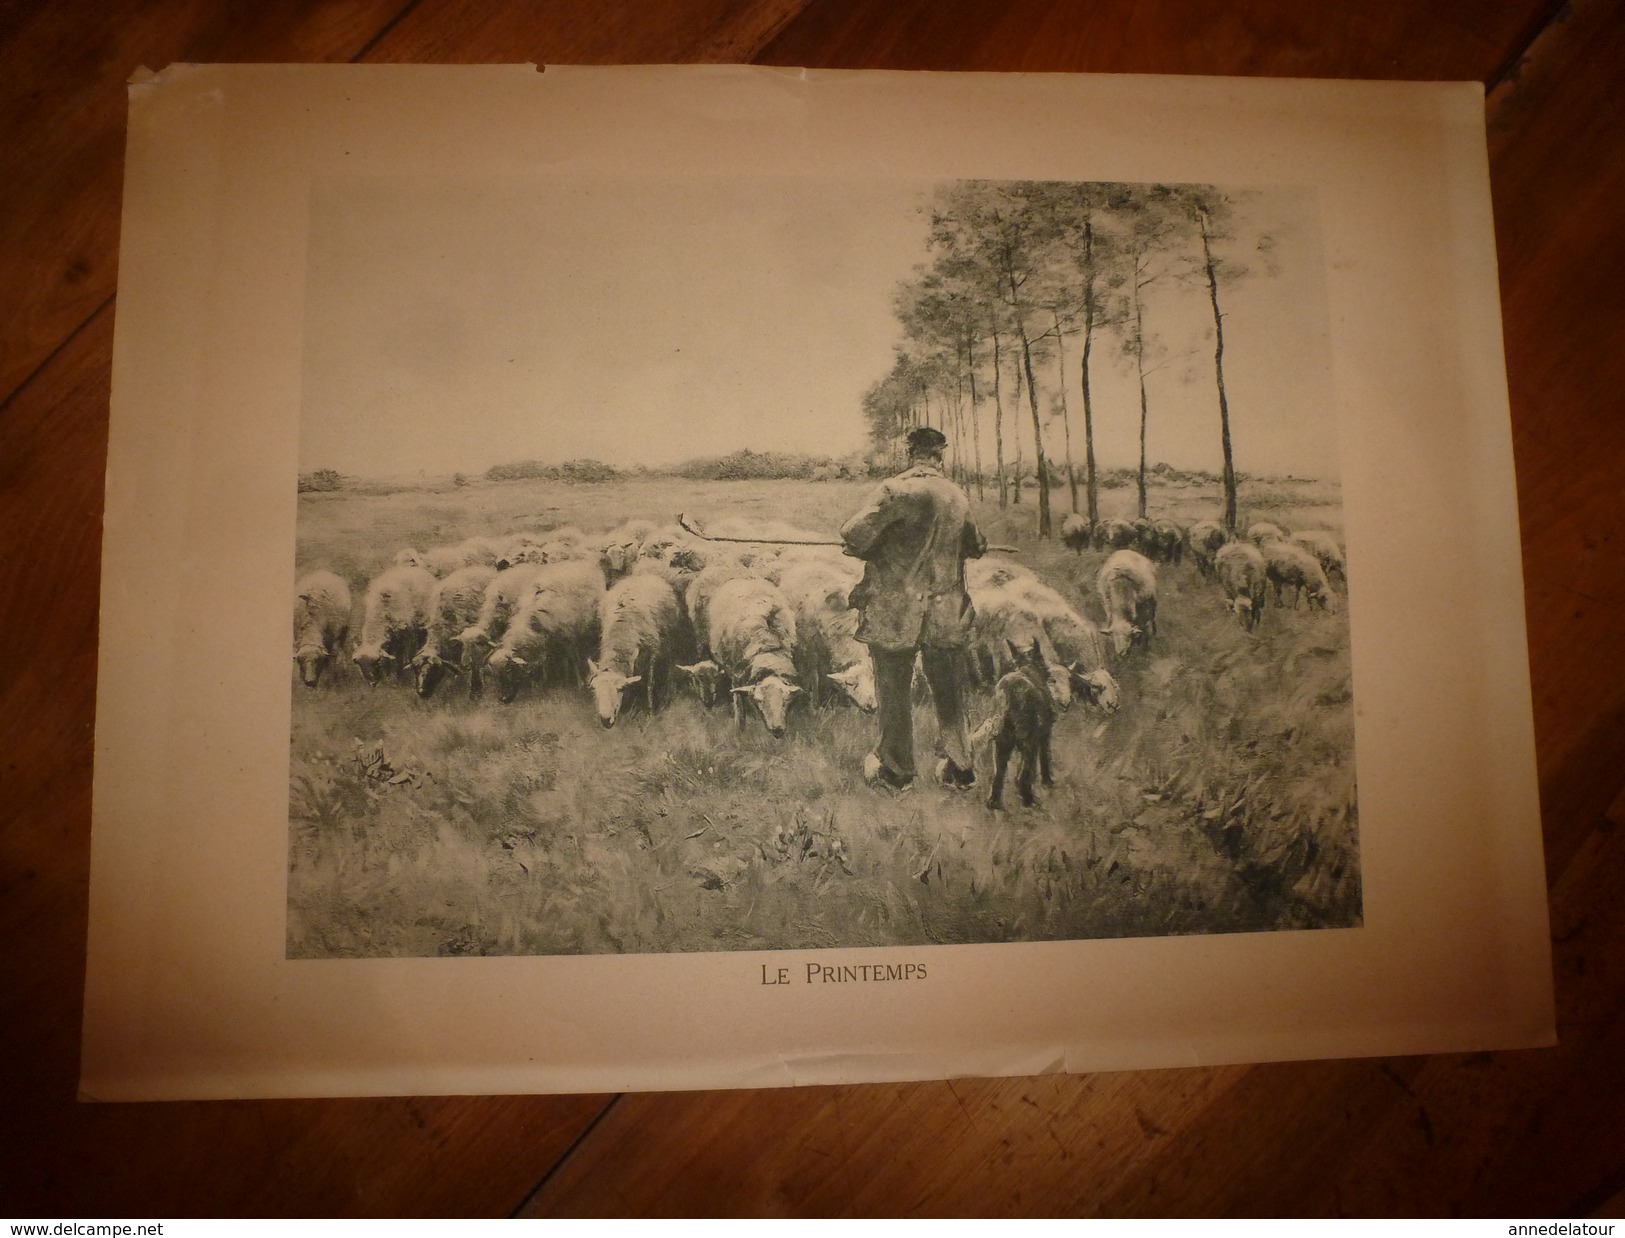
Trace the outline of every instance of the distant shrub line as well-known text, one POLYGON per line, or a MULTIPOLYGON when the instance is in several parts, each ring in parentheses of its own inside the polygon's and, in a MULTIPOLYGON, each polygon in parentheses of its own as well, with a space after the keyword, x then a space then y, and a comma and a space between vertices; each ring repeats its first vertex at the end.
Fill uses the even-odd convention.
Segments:
MULTIPOLYGON (((867 457, 860 454, 838 457, 789 452, 763 452, 745 448, 720 456, 697 457, 669 467, 640 466, 619 467, 589 457, 552 463, 536 459, 493 464, 480 477, 495 482, 531 480, 585 484, 612 482, 644 477, 673 477, 696 481, 767 480, 836 481, 890 476, 900 466, 888 457, 867 457)), ((298 492, 373 491, 380 485, 342 474, 336 469, 319 469, 298 475, 298 492)), ((1218 474, 1204 470, 1184 470, 1159 462, 1149 471, 1162 482, 1178 484, 1218 484, 1218 474)), ((1098 471, 1101 484, 1110 488, 1134 482, 1138 471, 1128 468, 1109 468, 1098 471)), ((474 476, 458 472, 451 477, 453 486, 467 486, 474 476)), ((1064 472, 1056 470, 1051 486, 1058 490, 1068 485, 1064 472)), ((1032 488, 1036 483, 1030 475, 1021 478, 1024 490, 1032 488)), ((956 471, 955 478, 969 485, 976 479, 956 471)), ((991 474, 982 479, 992 485, 991 474)))

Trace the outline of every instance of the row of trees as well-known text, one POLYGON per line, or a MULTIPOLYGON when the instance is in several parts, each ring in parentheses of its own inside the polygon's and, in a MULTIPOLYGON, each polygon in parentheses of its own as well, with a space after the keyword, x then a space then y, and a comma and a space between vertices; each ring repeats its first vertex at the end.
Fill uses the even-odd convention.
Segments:
MULTIPOLYGON (((1020 502, 1027 465, 1017 418, 1030 420, 1040 537, 1052 532, 1053 435, 1047 443, 1045 422, 1060 423, 1065 476, 1074 512, 1080 512, 1079 476, 1074 457, 1071 388, 1081 411, 1083 509, 1091 523, 1099 518, 1091 373, 1103 344, 1111 344, 1139 381, 1139 512, 1146 515, 1148 375, 1167 359, 1168 347, 1146 329, 1148 292, 1156 284, 1202 286, 1212 309, 1211 347, 1227 526, 1235 528, 1237 505, 1224 367, 1224 321, 1220 291, 1248 272, 1215 247, 1233 248, 1239 217, 1234 198, 1210 186, 1110 183, 960 181, 940 187, 930 208, 929 261, 898 289, 894 304, 902 331, 891 370, 864 394, 863 409, 876 452, 894 452, 909 429, 929 423, 949 435, 949 468, 985 499, 983 409, 993 408, 992 475, 1000 506, 1020 502)), ((1268 237, 1257 237, 1254 248, 1267 248, 1268 237)))

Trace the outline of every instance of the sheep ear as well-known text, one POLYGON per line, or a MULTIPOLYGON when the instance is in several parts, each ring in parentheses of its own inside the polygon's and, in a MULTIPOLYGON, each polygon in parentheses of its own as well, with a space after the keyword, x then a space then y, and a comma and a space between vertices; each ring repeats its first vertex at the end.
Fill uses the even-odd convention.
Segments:
POLYGON ((641 682, 643 677, 640 675, 636 675, 628 678, 623 682, 623 687, 629 687, 637 684, 641 682))
POLYGON ((735 694, 749 694, 753 691, 749 685, 744 687, 735 687, 730 690, 735 694))
POLYGON ((513 665, 524 667, 528 666, 528 663, 521 655, 513 654, 510 659, 513 665))
POLYGON ((1019 661, 1021 657, 1021 652, 1014 642, 1006 639, 1005 643, 1012 658, 1019 661))
POLYGON ((590 675, 595 676, 599 674, 599 668, 595 661, 590 656, 587 660, 587 666, 590 675))
POLYGON ((788 691, 791 696, 803 690, 799 685, 789 684, 788 687, 788 691))

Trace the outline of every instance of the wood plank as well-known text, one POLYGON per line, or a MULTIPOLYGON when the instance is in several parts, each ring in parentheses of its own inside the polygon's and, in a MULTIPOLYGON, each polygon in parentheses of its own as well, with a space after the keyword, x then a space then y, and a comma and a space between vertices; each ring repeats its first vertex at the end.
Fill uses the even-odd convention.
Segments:
POLYGON ((1614 219, 1625 191, 1625 114, 1614 95, 1625 73, 1625 11, 1618 4, 1577 4, 1547 30, 1522 66, 1489 100, 1492 172, 1524 547, 1525 587, 1549 868, 1556 875, 1617 790, 1625 767, 1625 682, 1596 668, 1617 663, 1625 582, 1625 357, 1619 341, 1625 318, 1625 241, 1614 219))
POLYGON ((365 58, 370 62, 441 61, 459 63, 616 64, 667 63, 735 63, 749 60, 806 6, 807 0, 664 0, 632 6, 605 5, 594 0, 574 0, 542 6, 493 5, 471 0, 428 0, 412 9, 365 58))
POLYGON ((1462 0, 1424 6, 1391 4, 1313 8, 1283 0, 1248 0, 1245 4, 1199 5, 1173 0, 1113 0, 1081 7, 1062 0, 1017 0, 1006 5, 974 0, 904 0, 879 6, 861 0, 819 0, 788 25, 759 56, 761 64, 907 69, 1325 76, 1389 79, 1487 80, 1530 42, 1550 8, 1549 0, 1481 5, 1462 0))
POLYGON ((155 70, 175 61, 346 61, 360 51, 408 0, 284 0, 235 8, 176 0, 141 1, 69 0, 7 8, 10 21, 0 29, 0 174, 7 188, 0 200, 0 283, 9 293, 0 304, 0 399, 4 399, 115 290, 127 76, 143 64, 155 70))

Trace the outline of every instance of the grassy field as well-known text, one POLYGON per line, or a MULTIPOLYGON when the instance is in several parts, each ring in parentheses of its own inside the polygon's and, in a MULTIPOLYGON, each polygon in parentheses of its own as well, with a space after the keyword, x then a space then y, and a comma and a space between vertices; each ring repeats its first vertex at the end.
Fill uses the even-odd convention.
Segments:
MULTIPOLYGON (((1361 907, 1347 614, 1270 609, 1256 633, 1246 634, 1224 608, 1222 592, 1188 565, 1160 567, 1159 633, 1150 650, 1115 664, 1124 706, 1110 717, 1078 705, 1058 722, 1054 745, 1057 784, 1035 808, 990 812, 980 798, 921 785, 902 795, 867 789, 858 768, 874 740, 873 719, 842 707, 795 711, 787 738, 773 741, 757 721, 738 733, 728 713, 679 695, 655 716, 633 707, 610 732, 598 727, 586 691, 523 692, 513 703, 471 702, 454 689, 425 702, 405 688, 367 689, 352 669, 310 692, 292 676, 288 954, 295 957, 694 951, 979 942, 1295 929, 1359 924, 1361 907)), ((561 524, 600 529, 630 518, 758 516, 832 532, 870 488, 859 482, 696 482, 650 478, 592 485, 511 482, 376 495, 339 492, 301 495, 299 565, 333 567, 358 587, 400 548, 561 524)), ((1097 619, 1092 580, 1103 556, 1035 540, 1032 493, 1016 508, 977 505, 989 538, 1021 546, 1023 560, 1097 619)), ((1242 487, 1243 518, 1268 518, 1295 527, 1340 526, 1336 487, 1308 481, 1253 482, 1242 487)), ((1187 523, 1218 511, 1212 487, 1193 484, 1154 489, 1151 510, 1187 523)), ((1132 488, 1103 492, 1103 515, 1130 514, 1132 488)), ((929 705, 916 711, 922 760, 936 737, 929 705)), ((973 726, 989 707, 982 696, 972 700, 973 726)))

